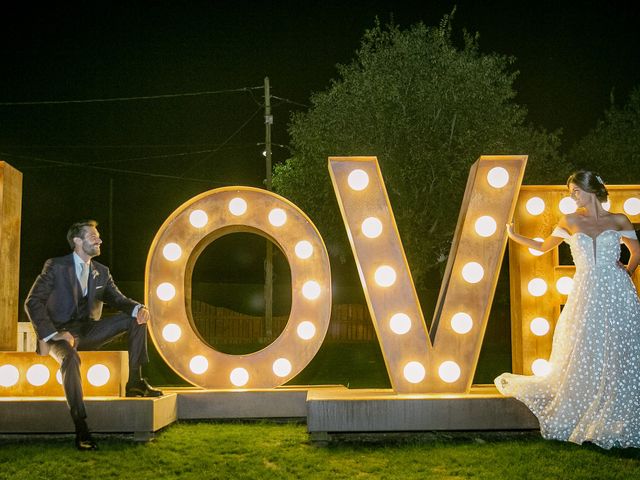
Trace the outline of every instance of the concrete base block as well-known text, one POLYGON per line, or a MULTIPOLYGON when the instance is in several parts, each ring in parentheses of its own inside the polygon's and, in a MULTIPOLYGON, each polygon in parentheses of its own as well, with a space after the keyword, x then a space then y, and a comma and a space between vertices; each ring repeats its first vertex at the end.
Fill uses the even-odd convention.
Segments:
POLYGON ((343 387, 335 386, 309 386, 299 387, 293 386, 273 389, 255 390, 243 390, 233 391, 225 390, 173 389, 168 391, 178 394, 178 418, 183 419, 215 419, 294 418, 305 419, 307 415, 307 408, 306 404, 308 392, 312 390, 347 390, 343 387))
MULTIPOLYGON (((150 438, 153 433, 177 420, 177 398, 175 394, 167 394, 162 397, 154 398, 138 398, 84 397, 87 411, 87 423, 93 432, 134 433, 134 437, 142 440, 150 438)), ((75 431, 65 399, 61 397, 0 397, 0 433, 70 433, 75 431)))
POLYGON ((448 430, 507 430, 536 429, 540 427, 535 416, 520 402, 512 398, 503 397, 493 386, 474 386, 468 395, 417 395, 399 395, 390 390, 341 390, 309 391, 307 403, 307 425, 309 433, 324 432, 390 432, 448 430))

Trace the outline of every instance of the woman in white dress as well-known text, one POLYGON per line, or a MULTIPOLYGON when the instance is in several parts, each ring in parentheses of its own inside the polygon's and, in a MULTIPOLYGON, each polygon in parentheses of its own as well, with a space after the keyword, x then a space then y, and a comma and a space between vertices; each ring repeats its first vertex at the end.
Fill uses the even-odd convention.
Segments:
POLYGON ((564 241, 569 244, 576 268, 573 287, 556 325, 550 360, 550 373, 545 376, 527 376, 504 373, 494 380, 501 394, 514 397, 526 404, 538 419, 543 437, 577 443, 592 442, 604 448, 619 447, 640 447, 640 300, 631 278, 640 260, 640 246, 633 226, 626 215, 606 212, 600 203, 607 201, 608 193, 601 178, 592 171, 579 171, 568 177, 567 186, 578 207, 577 212, 562 217, 553 232, 542 242, 515 233, 512 225, 507 226, 509 237, 517 243, 545 252, 554 248, 564 241), (630 250, 630 259, 625 267, 619 260, 621 242, 630 250))

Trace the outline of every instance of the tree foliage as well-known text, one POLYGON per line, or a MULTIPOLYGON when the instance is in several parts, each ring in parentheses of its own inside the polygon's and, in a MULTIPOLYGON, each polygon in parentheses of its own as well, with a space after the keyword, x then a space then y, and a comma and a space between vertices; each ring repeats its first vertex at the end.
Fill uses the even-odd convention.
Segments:
POLYGON ((622 108, 615 106, 612 101, 611 107, 605 112, 603 120, 599 121, 595 129, 590 132, 570 150, 568 156, 574 165, 580 168, 598 171, 606 182, 623 184, 640 183, 640 85, 632 90, 627 103, 622 108))
POLYGON ((404 30, 394 25, 383 27, 378 23, 365 33, 355 58, 349 65, 338 65, 339 78, 325 91, 312 95, 309 111, 293 115, 290 125, 292 156, 283 164, 276 166, 273 179, 274 189, 301 206, 318 226, 332 254, 347 258, 349 247, 327 170, 327 156, 374 155, 378 158, 413 275, 419 287, 427 286, 429 277, 439 283, 438 271, 448 254, 470 166, 481 154, 529 154, 526 180, 533 184, 569 168, 558 156, 558 136, 525 125, 526 110, 515 102, 513 59, 500 55, 479 53, 478 38, 464 33, 464 47, 456 48, 452 39, 451 16, 445 16, 439 26, 428 27, 421 23, 404 30))

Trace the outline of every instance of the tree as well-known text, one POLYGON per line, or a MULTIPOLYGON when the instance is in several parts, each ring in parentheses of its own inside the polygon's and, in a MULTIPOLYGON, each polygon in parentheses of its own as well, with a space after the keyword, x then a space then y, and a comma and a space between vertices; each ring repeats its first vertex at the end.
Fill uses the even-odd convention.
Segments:
POLYGON ((576 167, 598 171, 607 183, 617 183, 621 184, 640 183, 640 86, 636 86, 631 92, 628 102, 622 108, 616 107, 613 101, 609 109, 605 112, 603 120, 599 121, 595 128, 576 144, 569 152, 568 157, 576 167))
POLYGON ((419 289, 428 286, 430 277, 439 286, 438 269, 444 265, 449 249, 470 165, 482 154, 530 154, 526 179, 533 183, 569 167, 558 157, 558 136, 525 125, 526 110, 514 102, 515 92, 512 85, 517 73, 510 70, 514 60, 500 55, 479 53, 477 38, 464 33, 464 46, 458 50, 453 44, 450 14, 436 27, 427 27, 421 23, 404 30, 394 25, 383 27, 378 23, 365 33, 355 59, 349 65, 338 65, 339 78, 325 91, 312 95, 310 110, 293 116, 289 127, 292 155, 285 163, 275 167, 273 181, 275 190, 294 201, 304 209, 318 226, 332 255, 347 259, 349 248, 327 169, 327 157, 331 155, 375 155, 379 160, 413 276, 419 289))

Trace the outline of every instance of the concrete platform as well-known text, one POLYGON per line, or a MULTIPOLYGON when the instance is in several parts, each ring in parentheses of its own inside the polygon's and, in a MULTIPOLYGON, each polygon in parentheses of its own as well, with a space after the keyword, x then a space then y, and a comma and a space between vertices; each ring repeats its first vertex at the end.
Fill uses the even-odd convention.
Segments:
MULTIPOLYGON (((92 431, 102 433, 133 433, 136 440, 149 440, 155 432, 177 420, 177 396, 170 393, 158 398, 143 398, 85 397, 89 426, 92 431)), ((64 397, 2 397, 0 401, 0 433, 74 433, 74 426, 64 397)))
POLYGON ((354 432, 400 432, 446 430, 450 431, 463 430, 523 430, 540 428, 537 419, 522 403, 512 398, 503 397, 493 386, 474 386, 470 394, 466 395, 399 395, 390 390, 310 390, 307 401, 307 430, 313 435, 322 434, 354 432))

